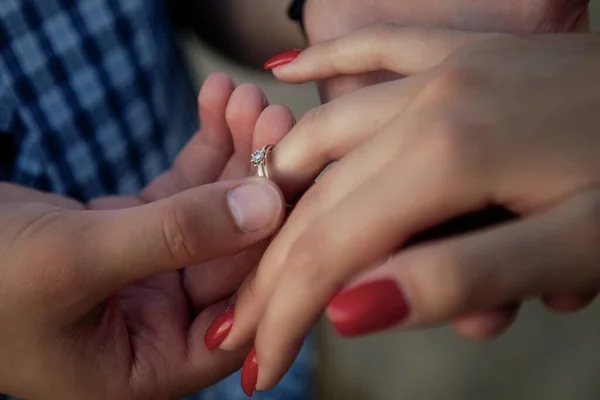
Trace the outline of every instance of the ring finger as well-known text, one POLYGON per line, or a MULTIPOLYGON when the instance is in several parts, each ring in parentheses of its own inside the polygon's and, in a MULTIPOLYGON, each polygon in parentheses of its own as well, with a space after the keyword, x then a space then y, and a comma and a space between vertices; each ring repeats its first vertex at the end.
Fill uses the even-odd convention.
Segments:
POLYGON ((321 172, 332 162, 340 159, 371 137, 391 120, 402 112, 410 100, 417 86, 416 78, 405 78, 391 83, 372 86, 357 91, 318 107, 305 114, 289 133, 273 150, 270 156, 269 175, 280 187, 289 200, 293 200, 310 186, 321 172), (344 114, 344 119, 338 116, 344 114))

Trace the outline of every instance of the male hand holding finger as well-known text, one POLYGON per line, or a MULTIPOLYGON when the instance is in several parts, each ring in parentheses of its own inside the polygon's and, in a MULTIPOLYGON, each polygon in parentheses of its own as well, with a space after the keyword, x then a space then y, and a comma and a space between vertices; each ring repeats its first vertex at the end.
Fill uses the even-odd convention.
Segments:
POLYGON ((112 211, 88 211, 76 202, 60 197, 3 185, 0 218, 3 227, 0 239, 4 269, 0 290, 3 299, 0 317, 3 326, 0 343, 5 343, 0 356, 0 391, 24 398, 54 398, 67 399, 98 398, 138 399, 151 397, 170 398, 187 394, 222 379, 238 367, 242 353, 208 352, 202 339, 208 324, 220 307, 208 309, 191 319, 186 296, 181 285, 180 268, 236 253, 270 235, 278 226, 282 217, 282 202, 278 189, 267 181, 251 179, 203 186, 147 205, 112 211), (266 202, 265 213, 252 215, 252 201, 266 202))

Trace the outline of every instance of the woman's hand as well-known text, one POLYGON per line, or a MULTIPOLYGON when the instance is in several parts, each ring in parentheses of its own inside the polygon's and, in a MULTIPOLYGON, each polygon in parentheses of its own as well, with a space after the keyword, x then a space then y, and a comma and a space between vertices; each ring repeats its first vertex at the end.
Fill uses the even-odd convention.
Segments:
MULTIPOLYGON (((499 2, 475 0, 426 0, 416 2, 412 0, 378 0, 371 2, 356 0, 307 0, 304 12, 304 23, 309 42, 313 44, 343 36, 365 27, 378 23, 393 23, 406 26, 422 26, 483 32, 502 32, 516 34, 571 32, 585 32, 589 29, 588 0, 507 0, 499 2)), ((327 102, 358 89, 399 78, 399 74, 388 71, 377 71, 343 76, 328 76, 319 82, 319 89, 322 99, 327 102)), ((503 309, 480 313, 461 319, 455 325, 458 331, 469 337, 483 337, 504 330, 516 316, 518 304, 503 309)), ((547 299, 547 303, 558 309, 572 309, 580 306, 592 297, 587 296, 557 296, 547 299)))
POLYGON ((292 81, 386 69, 411 77, 365 90, 366 102, 360 102, 359 92, 310 114, 274 151, 271 170, 288 195, 304 185, 330 161, 348 153, 305 194, 262 260, 256 275, 239 294, 232 330, 221 346, 230 350, 252 339, 256 330, 256 354, 246 360, 246 387, 256 384, 252 371, 259 362, 258 389, 264 389, 274 384, 293 357, 294 348, 328 303, 331 322, 345 335, 363 334, 397 326, 414 327, 446 322, 458 316, 509 304, 524 298, 552 294, 594 292, 600 287, 597 218, 600 176, 600 137, 597 133, 600 86, 591 84, 600 80, 599 61, 595 55, 600 41, 595 35, 563 35, 520 38, 511 36, 414 29, 381 26, 311 48, 292 63, 275 71, 280 78, 292 81), (481 210, 498 205, 522 217, 485 230, 402 249, 408 240, 419 233, 460 216, 481 210), (310 128, 312 119, 330 117, 348 118, 348 139, 333 124, 334 135, 310 128), (396 101, 396 113, 389 105, 375 120, 364 117, 392 99, 396 101), (300 176, 298 167, 311 167, 300 176))
MULTIPOLYGON (((588 28, 588 0, 511 0, 495 1, 473 0, 376 0, 367 2, 360 0, 307 0, 304 12, 307 36, 311 45, 343 36, 374 24, 391 23, 406 26, 421 26, 482 32, 501 32, 515 34, 529 34, 567 32, 585 32, 588 28)), ((385 72, 371 72, 357 75, 329 77, 321 82, 320 90, 323 100, 328 101, 362 87, 397 78, 396 74, 385 72)))

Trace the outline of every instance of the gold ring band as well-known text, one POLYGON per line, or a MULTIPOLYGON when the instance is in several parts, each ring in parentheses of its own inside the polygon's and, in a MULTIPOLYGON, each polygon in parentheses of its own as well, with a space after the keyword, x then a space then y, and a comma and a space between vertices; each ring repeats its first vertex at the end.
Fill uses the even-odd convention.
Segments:
MULTIPOLYGON (((251 159, 251 163, 257 170, 257 176, 268 179, 270 179, 268 168, 269 155, 275 146, 271 144, 262 147, 258 149, 252 154, 251 159)), ((295 204, 290 204, 286 203, 286 208, 293 208, 295 204)))
POLYGON ((270 144, 258 149, 252 154, 251 159, 251 164, 257 168, 257 176, 265 178, 270 179, 268 171, 268 159, 271 152, 274 147, 275 146, 270 144))

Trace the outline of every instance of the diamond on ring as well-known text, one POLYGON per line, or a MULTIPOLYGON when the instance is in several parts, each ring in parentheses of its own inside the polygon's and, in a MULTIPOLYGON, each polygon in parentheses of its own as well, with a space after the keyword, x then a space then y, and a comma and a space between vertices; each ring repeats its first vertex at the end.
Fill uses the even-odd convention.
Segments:
POLYGON ((251 157, 251 161, 252 165, 256 167, 257 166, 262 163, 265 159, 266 153, 264 146, 263 148, 258 149, 253 153, 251 157))
MULTIPOLYGON (((269 155, 275 146, 270 144, 256 150, 251 156, 251 165, 257 168, 257 176, 264 178, 270 179, 268 169, 268 161, 269 155)), ((293 208, 294 204, 286 204, 287 209, 293 208)))
POLYGON ((257 168, 257 175, 260 177, 269 178, 268 167, 268 158, 270 153, 274 146, 272 145, 268 145, 256 150, 251 157, 251 164, 257 168))

